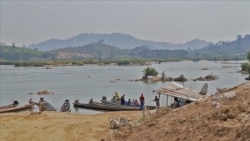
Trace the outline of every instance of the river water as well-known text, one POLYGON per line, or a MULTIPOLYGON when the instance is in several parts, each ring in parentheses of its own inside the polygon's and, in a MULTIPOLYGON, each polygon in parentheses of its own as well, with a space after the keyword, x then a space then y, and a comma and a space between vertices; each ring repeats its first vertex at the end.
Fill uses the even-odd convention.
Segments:
MULTIPOLYGON (((69 99, 72 104, 77 98, 81 102, 88 102, 92 97, 95 101, 99 101, 104 94, 109 100, 116 91, 120 94, 126 94, 125 98, 138 99, 142 92, 145 96, 146 105, 156 105, 153 101, 154 97, 152 90, 158 89, 172 83, 170 82, 166 82, 146 83, 138 81, 128 81, 134 79, 138 79, 142 77, 143 71, 147 66, 67 66, 53 67, 50 69, 46 69, 43 67, 18 67, 2 65, 0 68, 0 106, 8 104, 15 100, 19 101, 20 105, 27 104, 29 99, 31 98, 35 101, 39 101, 40 97, 42 97, 54 106, 58 111, 66 98, 69 99), (39 90, 48 90, 54 93, 49 95, 36 95, 39 90)), ((216 91, 216 87, 225 88, 231 87, 244 83, 247 76, 237 72, 241 70, 240 64, 247 61, 216 61, 218 62, 210 61, 183 61, 181 62, 167 62, 151 65, 161 74, 164 70, 166 76, 173 77, 177 77, 183 74, 189 80, 182 85, 200 90, 203 84, 207 82, 208 84, 208 93, 213 95, 216 91), (219 77, 219 79, 214 81, 193 81, 190 80, 201 76, 203 77, 210 74, 215 75, 219 77), (206 68, 210 70, 201 70, 201 68, 206 68)), ((75 112, 83 114, 94 114, 99 112, 90 110, 80 109, 74 109, 71 103, 72 108, 72 112, 75 112)), ((161 97, 161 105, 166 105, 164 97, 161 97)))

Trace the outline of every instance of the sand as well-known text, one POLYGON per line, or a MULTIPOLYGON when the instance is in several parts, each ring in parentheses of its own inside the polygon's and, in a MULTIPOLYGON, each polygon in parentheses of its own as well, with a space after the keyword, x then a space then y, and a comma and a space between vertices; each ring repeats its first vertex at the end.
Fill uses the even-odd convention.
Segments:
POLYGON ((0 141, 28 141, 30 140, 35 141, 99 141, 107 135, 108 133, 114 131, 110 128, 109 121, 109 117, 113 117, 122 116, 127 118, 131 120, 131 122, 140 120, 142 117, 142 111, 128 111, 126 112, 108 112, 100 114, 94 115, 86 115, 71 113, 49 112, 43 112, 40 114, 31 114, 30 112, 16 113, 10 113, 0 114, 0 141))

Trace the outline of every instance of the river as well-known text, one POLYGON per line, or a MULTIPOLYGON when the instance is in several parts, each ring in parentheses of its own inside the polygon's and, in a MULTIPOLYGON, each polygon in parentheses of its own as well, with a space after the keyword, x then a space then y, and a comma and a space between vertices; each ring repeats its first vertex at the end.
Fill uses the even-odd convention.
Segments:
MULTIPOLYGON (((104 94, 109 100, 116 91, 120 94, 126 94, 125 98, 138 99, 142 92, 145 96, 146 105, 156 105, 153 101, 154 97, 152 90, 158 89, 167 85, 172 82, 163 82, 149 83, 130 81, 132 79, 138 79, 142 77, 143 71, 147 66, 68 66, 52 67, 50 70, 43 67, 17 67, 5 65, 0 65, 0 106, 8 104, 14 100, 18 100, 20 104, 27 104, 29 99, 31 98, 35 101, 39 101, 41 96, 59 110, 65 99, 69 99, 72 104, 77 98, 81 102, 88 102, 92 97, 95 101, 99 101, 104 94), (38 95, 37 92, 41 90, 48 90, 54 93, 47 95, 38 95)), ((160 74, 164 71, 166 76, 177 77, 183 74, 189 80, 182 85, 200 90, 203 84, 207 82, 208 84, 208 93, 213 95, 216 91, 216 87, 225 88, 231 87, 246 82, 244 78, 248 76, 237 72, 241 70, 240 64, 247 61, 182 61, 180 62, 165 62, 158 64, 154 64, 150 67, 154 67, 160 74), (201 76, 203 77, 210 74, 220 77, 218 80, 210 81, 193 81, 190 80, 201 76), (205 67, 209 70, 200 70, 205 67)), ((96 111, 80 109, 75 109, 72 107, 72 112, 84 114, 100 113, 96 111)), ((161 105, 166 105, 165 99, 161 97, 161 105)))

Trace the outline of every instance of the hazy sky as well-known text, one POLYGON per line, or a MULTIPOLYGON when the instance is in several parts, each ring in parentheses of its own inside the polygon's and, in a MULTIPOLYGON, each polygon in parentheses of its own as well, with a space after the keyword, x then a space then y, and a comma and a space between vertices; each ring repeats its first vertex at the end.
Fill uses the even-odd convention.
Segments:
POLYGON ((118 1, 114 0, 72 0, 21 0, 0 0, 0 41, 10 44, 14 42, 19 45, 35 43, 43 41, 52 38, 66 39, 81 33, 125 33, 141 39, 157 41, 163 41, 175 43, 182 43, 197 38, 207 40, 213 42, 232 40, 236 39, 236 36, 240 34, 250 34, 250 1, 231 1, 223 0, 217 1, 213 0, 193 1, 169 1, 132 0, 128 1, 122 0, 118 1))

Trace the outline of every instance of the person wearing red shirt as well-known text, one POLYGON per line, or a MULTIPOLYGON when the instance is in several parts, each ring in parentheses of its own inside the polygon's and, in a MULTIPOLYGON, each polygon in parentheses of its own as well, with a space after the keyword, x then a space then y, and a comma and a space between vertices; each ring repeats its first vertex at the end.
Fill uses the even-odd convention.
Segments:
POLYGON ((142 93, 139 99, 140 99, 140 108, 143 109, 145 101, 143 94, 142 93))

